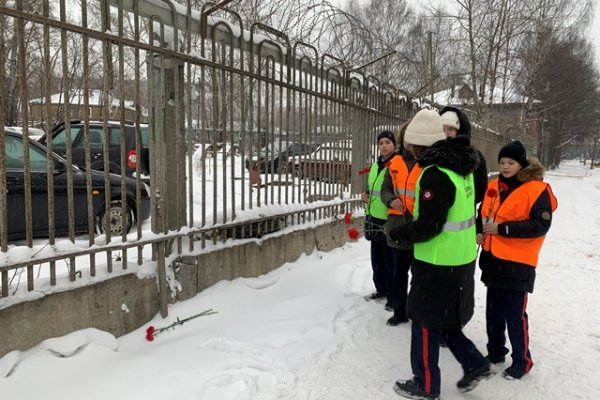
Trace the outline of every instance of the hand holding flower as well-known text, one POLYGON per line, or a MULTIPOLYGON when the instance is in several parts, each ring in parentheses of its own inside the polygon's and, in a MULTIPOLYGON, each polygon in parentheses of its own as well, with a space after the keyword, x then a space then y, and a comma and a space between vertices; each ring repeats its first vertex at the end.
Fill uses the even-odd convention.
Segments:
POLYGON ((400 199, 396 198, 390 204, 391 208, 396 209, 394 210, 404 211, 406 208, 404 204, 400 199))
POLYGON ((489 222, 484 224, 482 230, 483 234, 498 234, 498 223, 493 222, 489 222))
POLYGON ((479 246, 480 245, 484 242, 485 238, 485 234, 481 233, 478 233, 476 236, 476 242, 479 246))

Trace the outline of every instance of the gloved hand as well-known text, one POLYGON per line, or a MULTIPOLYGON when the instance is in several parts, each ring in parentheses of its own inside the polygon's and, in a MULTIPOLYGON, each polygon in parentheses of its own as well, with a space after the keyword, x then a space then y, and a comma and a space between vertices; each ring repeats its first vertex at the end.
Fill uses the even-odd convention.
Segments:
POLYGON ((405 224, 394 227, 388 233, 391 239, 397 242, 401 242, 406 240, 405 233, 406 226, 405 224))

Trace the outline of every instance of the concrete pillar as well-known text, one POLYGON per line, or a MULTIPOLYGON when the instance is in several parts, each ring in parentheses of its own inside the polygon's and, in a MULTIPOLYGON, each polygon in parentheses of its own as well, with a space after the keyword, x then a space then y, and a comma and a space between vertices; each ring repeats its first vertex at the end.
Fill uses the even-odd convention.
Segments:
POLYGON ((156 233, 165 232, 169 230, 177 230, 185 225, 187 205, 185 190, 185 154, 184 99, 183 92, 184 74, 183 63, 178 60, 160 55, 155 55, 148 63, 148 86, 150 98, 150 105, 149 114, 151 138, 150 148, 151 184, 154 194, 152 201, 152 231, 156 233))

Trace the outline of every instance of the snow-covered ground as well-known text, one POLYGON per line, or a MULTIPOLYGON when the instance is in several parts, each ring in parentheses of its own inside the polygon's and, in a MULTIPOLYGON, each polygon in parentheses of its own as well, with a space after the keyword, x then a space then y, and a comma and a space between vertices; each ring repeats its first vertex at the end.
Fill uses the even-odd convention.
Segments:
MULTIPOLYGON (((144 327, 117 339, 106 333, 91 329, 49 340, 26 352, 13 352, 0 359, 0 399, 99 399, 151 400, 156 399, 242 400, 399 399, 392 387, 395 379, 411 377, 409 354, 410 330, 407 324, 392 328, 384 324, 389 315, 381 303, 365 302, 362 296, 372 291, 368 241, 362 239, 328 253, 314 252, 259 278, 243 278, 220 282, 190 300, 171 306, 168 319, 163 320, 158 316, 144 327), (157 336, 153 342, 145 341, 146 328, 151 325, 159 328, 208 309, 217 310, 217 314, 200 317, 157 336)), ((521 381, 508 381, 498 375, 467 394, 460 394, 454 385, 463 372, 446 348, 441 353, 442 399, 600 399, 600 383, 597 377, 600 366, 600 256, 596 250, 600 239, 600 169, 591 170, 576 162, 569 162, 546 175, 560 203, 541 255, 535 292, 529 298, 531 350, 535 366, 521 381)), ((485 349, 484 306, 485 287, 479 282, 476 289, 476 313, 465 331, 481 350, 485 349)))

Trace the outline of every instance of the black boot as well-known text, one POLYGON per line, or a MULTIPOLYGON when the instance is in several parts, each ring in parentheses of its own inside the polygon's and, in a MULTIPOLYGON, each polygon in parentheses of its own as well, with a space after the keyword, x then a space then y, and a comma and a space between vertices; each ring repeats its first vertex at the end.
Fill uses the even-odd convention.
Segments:
POLYGON ((367 302, 368 301, 380 299, 386 297, 385 295, 376 291, 366 296, 364 296, 364 298, 367 302))
POLYGON ((399 380, 395 382, 394 388, 395 392, 401 396, 411 399, 424 400, 440 400, 439 394, 435 394, 427 393, 423 390, 419 388, 416 382, 412 379, 410 380, 399 380))
POLYGON ((490 368, 490 364, 486 359, 486 363, 484 366, 470 372, 464 374, 463 378, 456 383, 458 388, 463 394, 472 390, 478 385, 481 380, 486 379, 490 379, 496 372, 490 368))
POLYGON ((386 324, 390 326, 396 326, 402 323, 408 322, 408 320, 405 316, 404 318, 398 316, 394 314, 394 315, 387 320, 386 324))

